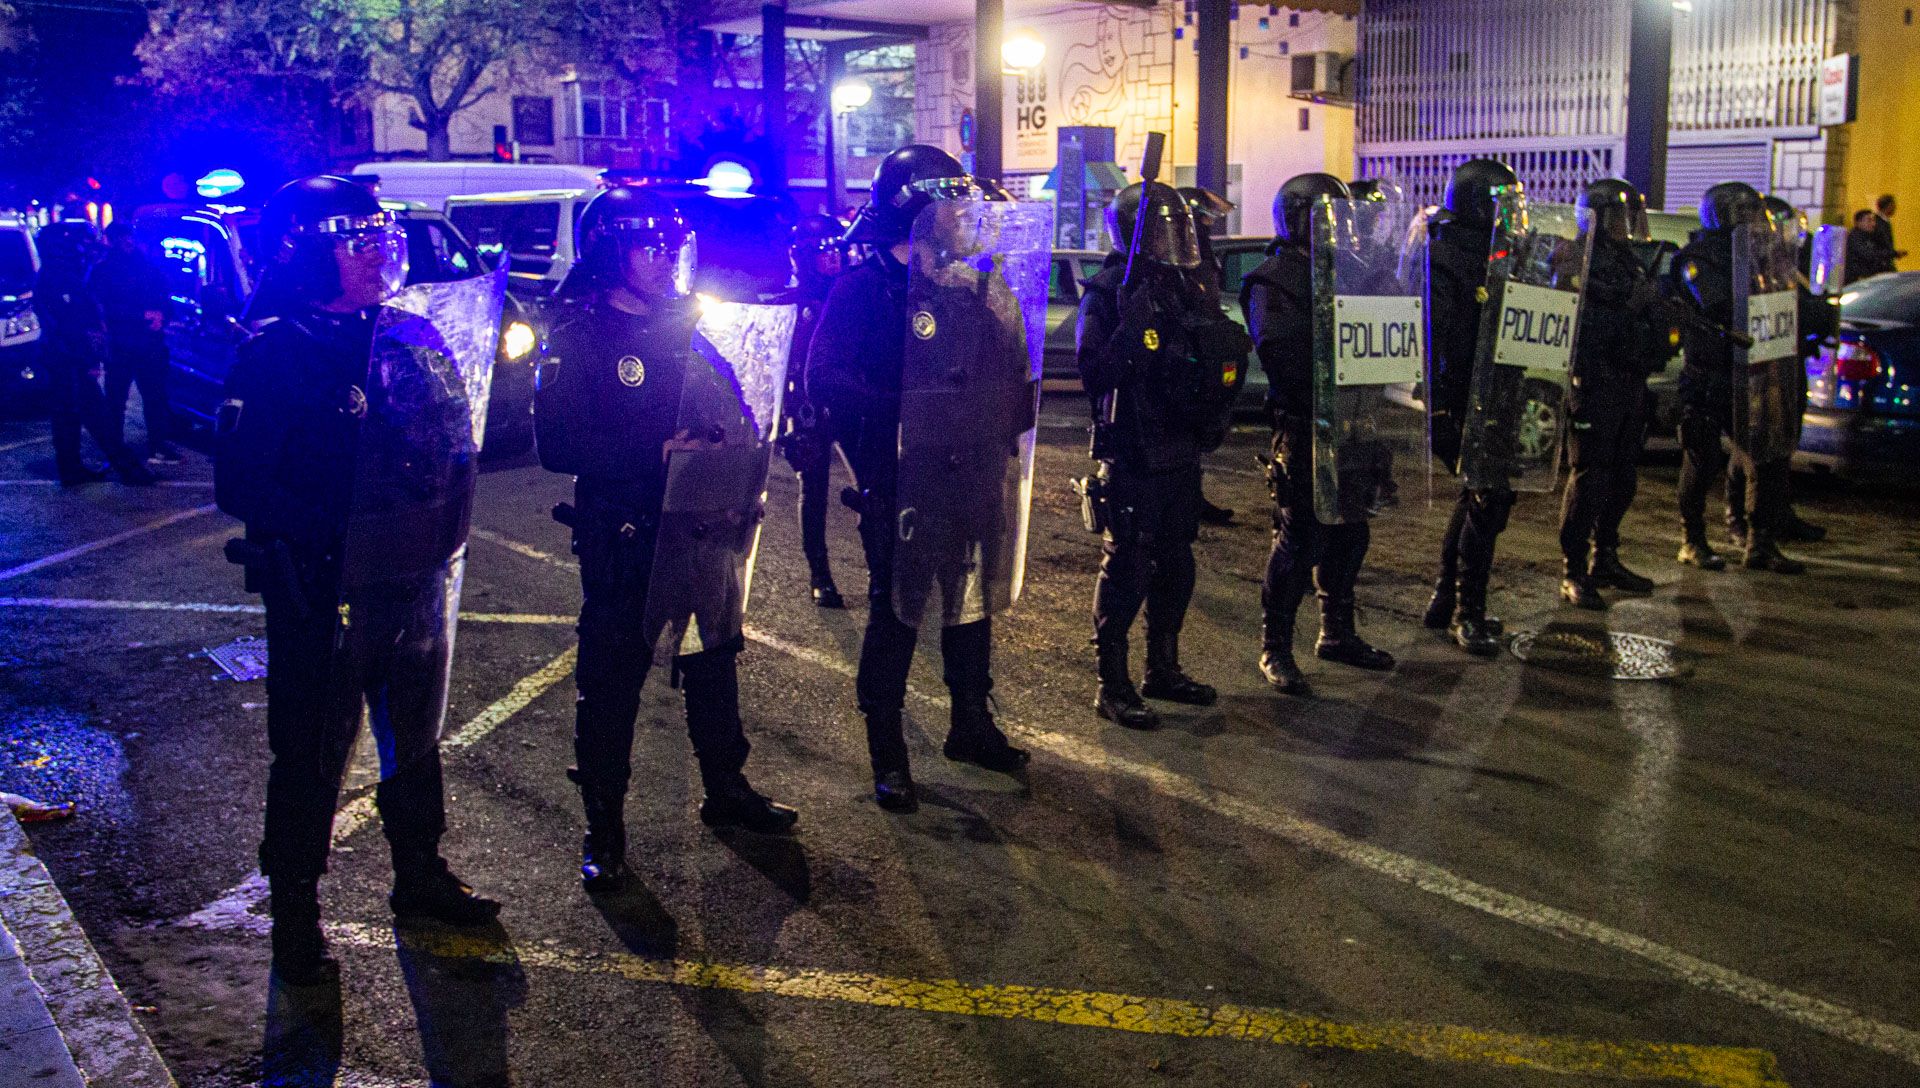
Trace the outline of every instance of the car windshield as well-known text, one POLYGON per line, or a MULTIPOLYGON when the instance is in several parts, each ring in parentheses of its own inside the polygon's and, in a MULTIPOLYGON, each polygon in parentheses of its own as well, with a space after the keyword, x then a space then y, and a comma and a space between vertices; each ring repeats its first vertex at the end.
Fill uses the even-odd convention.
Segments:
POLYGON ((18 295, 31 290, 35 275, 28 239, 24 232, 12 230, 0 231, 0 294, 18 295))
POLYGON ((481 258, 492 264, 502 252, 510 254, 514 273, 545 277, 551 269, 558 249, 561 220, 560 203, 542 201, 525 203, 481 203, 456 205, 448 210, 448 217, 461 234, 469 240, 481 258))

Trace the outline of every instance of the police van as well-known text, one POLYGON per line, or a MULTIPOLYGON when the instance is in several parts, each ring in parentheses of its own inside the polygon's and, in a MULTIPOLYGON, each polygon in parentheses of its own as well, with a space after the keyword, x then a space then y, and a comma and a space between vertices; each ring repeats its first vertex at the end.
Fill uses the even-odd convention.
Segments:
POLYGON ((37 395, 46 383, 38 364, 40 329, 32 304, 32 293, 40 262, 27 219, 10 212, 0 212, 0 408, 15 409, 37 395))

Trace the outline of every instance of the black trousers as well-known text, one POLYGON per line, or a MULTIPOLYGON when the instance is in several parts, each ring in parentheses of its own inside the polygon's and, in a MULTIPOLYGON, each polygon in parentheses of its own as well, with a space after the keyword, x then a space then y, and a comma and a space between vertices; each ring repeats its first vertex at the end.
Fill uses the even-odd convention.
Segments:
MULTIPOLYGON (((1436 592, 1454 591, 1459 609, 1483 611, 1499 534, 1505 530, 1516 495, 1506 488, 1478 490, 1462 488, 1443 537, 1436 592)), ((1436 413, 1432 435, 1434 455, 1450 465, 1457 462, 1461 445, 1461 428, 1464 412, 1436 413)))
POLYGON ((1568 441, 1571 470, 1563 498, 1560 544, 1569 570, 1586 572, 1592 552, 1617 550, 1619 543, 1619 527, 1636 494, 1638 483, 1638 460, 1645 444, 1648 411, 1646 379, 1615 371, 1583 383, 1575 389, 1571 400, 1572 420, 1568 441))
POLYGON ((134 459, 122 440, 120 420, 113 415, 87 360, 49 352, 42 356, 49 375, 49 411, 57 470, 65 477, 82 471, 81 436, 83 428, 90 433, 104 454, 118 468, 131 464, 134 459))
POLYGON ((1116 461, 1108 463, 1106 482, 1109 524, 1104 536, 1102 563, 1096 581, 1093 616, 1094 635, 1104 668, 1125 668, 1129 632, 1144 603, 1149 645, 1178 637, 1193 594, 1197 574, 1192 546, 1197 537, 1202 500, 1202 473, 1199 464, 1155 473, 1116 461))
MULTIPOLYGON (((907 770, 908 760, 901 719, 918 632, 899 618, 893 604, 894 519, 891 491, 867 490, 858 525, 869 572, 869 607, 856 678, 856 697, 866 722, 870 758, 875 775, 907 770)), ((984 713, 990 691, 991 619, 941 628, 943 677, 951 697, 955 723, 966 721, 969 713, 984 713)))
MULTIPOLYGON (((1727 465, 1726 516, 1729 529, 1744 535, 1748 531, 1751 506, 1748 495, 1750 486, 1744 460, 1735 456, 1727 465)), ((1794 517, 1791 494, 1791 456, 1766 463, 1762 468, 1777 477, 1763 483, 1769 494, 1775 496, 1779 505, 1774 513, 1779 522, 1768 527, 1769 532, 1776 534, 1794 517)), ((1809 389, 1805 366, 1796 367, 1799 378, 1793 428, 1793 446, 1797 448, 1802 430, 1809 389)))
POLYGON ((112 418, 121 424, 124 441, 124 419, 130 388, 137 383, 140 389, 149 450, 163 448, 172 443, 176 434, 168 391, 170 364, 166 344, 161 335, 142 329, 137 331, 114 331, 110 336, 110 352, 106 367, 106 407, 112 418))
POLYGON ((382 777, 374 796, 394 858, 435 855, 445 824, 439 737, 445 716, 452 641, 445 608, 445 579, 458 576, 452 564, 441 574, 348 600, 348 623, 342 625, 334 579, 317 560, 300 561, 301 586, 276 582, 263 587, 268 644, 268 739, 271 756, 260 866, 266 876, 297 880, 314 879, 325 871, 339 791, 365 711, 379 750, 382 777))
MULTIPOLYGON (((631 756, 641 690, 653 663, 656 633, 646 630, 646 602, 654 554, 655 532, 631 512, 582 503, 573 536, 573 550, 579 558, 583 593, 576 678, 575 752, 581 788, 612 799, 624 796, 631 777, 631 756)), ((721 796, 745 786, 743 771, 750 749, 738 710, 737 643, 674 658, 674 670, 685 698, 688 731, 708 796, 721 796)))
POLYGON ((1721 444, 1726 432, 1723 414, 1704 408, 1683 405, 1680 433, 1683 456, 1678 495, 1685 539, 1704 540, 1707 497, 1717 476, 1728 468, 1730 460, 1739 467, 1744 482, 1745 508, 1748 513, 1750 540, 1762 545, 1775 539, 1787 513, 1790 493, 1790 461, 1783 459, 1756 464, 1737 446, 1730 457, 1721 444))
POLYGON ((1304 430, 1279 430, 1274 434, 1271 481, 1275 506, 1273 540, 1261 588, 1264 649, 1290 649, 1298 609, 1311 585, 1328 605, 1343 605, 1354 598, 1356 581, 1370 546, 1370 523, 1362 521, 1328 526, 1316 518, 1310 437, 1304 430))

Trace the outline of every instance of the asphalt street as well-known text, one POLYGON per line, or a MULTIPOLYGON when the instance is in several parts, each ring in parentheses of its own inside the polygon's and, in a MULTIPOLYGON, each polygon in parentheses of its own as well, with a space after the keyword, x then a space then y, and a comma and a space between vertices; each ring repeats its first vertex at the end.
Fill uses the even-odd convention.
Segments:
POLYGON ((1258 677, 1258 585, 1269 537, 1256 431, 1241 431, 1211 460, 1210 497, 1241 512, 1236 526, 1205 530, 1184 652, 1191 672, 1222 689, 1213 709, 1165 708, 1161 731, 1128 733, 1094 718, 1089 611, 1099 542, 1081 530, 1068 479, 1086 468, 1076 400, 1047 404, 1024 599, 996 628, 997 710, 1036 758, 1021 781, 946 762, 937 651, 917 661, 908 732, 926 803, 914 816, 887 815, 872 802, 852 686, 866 587, 849 512, 836 508, 830 527, 846 612, 809 604, 788 472, 776 473, 740 667, 756 785, 803 812, 792 840, 716 836, 697 821, 699 792, 677 696, 657 671, 643 700, 629 819, 639 889, 597 904, 578 890, 579 802, 568 780, 577 575, 550 509, 571 487, 529 461, 489 466, 479 485, 448 726, 449 856, 465 878, 506 904, 498 927, 477 933, 395 926, 386 906, 387 853, 370 812, 372 754, 364 744, 343 801, 323 903, 345 974, 338 991, 270 991, 256 848, 266 768, 264 685, 225 679, 204 651, 262 631, 261 617, 220 548, 237 526, 212 508, 211 468, 196 454, 153 489, 53 487, 45 424, 0 423, 0 791, 77 801, 76 819, 31 827, 32 842, 181 1085, 782 1085, 1576 1086, 1642 1082, 1752 1087, 1920 1084, 1920 558, 1920 500, 1803 481, 1803 513, 1832 529, 1803 578, 1677 567, 1672 464, 1647 465, 1623 555, 1660 585, 1599 615, 1557 606, 1556 496, 1524 496, 1502 545, 1493 598, 1509 629, 1573 648, 1627 632, 1676 642, 1683 677, 1616 682, 1594 669, 1468 658, 1417 624, 1448 503, 1406 476, 1402 503, 1379 522, 1361 592, 1362 632, 1401 658, 1384 676, 1311 661, 1312 617, 1300 626, 1314 698, 1273 695, 1258 677))

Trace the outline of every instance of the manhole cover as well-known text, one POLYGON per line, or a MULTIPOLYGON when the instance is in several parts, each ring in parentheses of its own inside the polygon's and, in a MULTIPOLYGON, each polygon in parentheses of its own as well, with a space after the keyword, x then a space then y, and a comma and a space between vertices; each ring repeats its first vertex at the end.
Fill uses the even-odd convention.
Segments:
POLYGON ((247 636, 206 651, 207 656, 235 681, 253 681, 265 678, 268 671, 268 648, 265 638, 247 636))
POLYGON ((1570 631, 1517 632, 1508 646, 1516 658, 1540 667, 1578 673, 1606 675, 1615 680, 1658 680, 1678 678, 1687 671, 1678 658, 1675 643, 1642 635, 1611 631, 1600 634, 1570 631))

